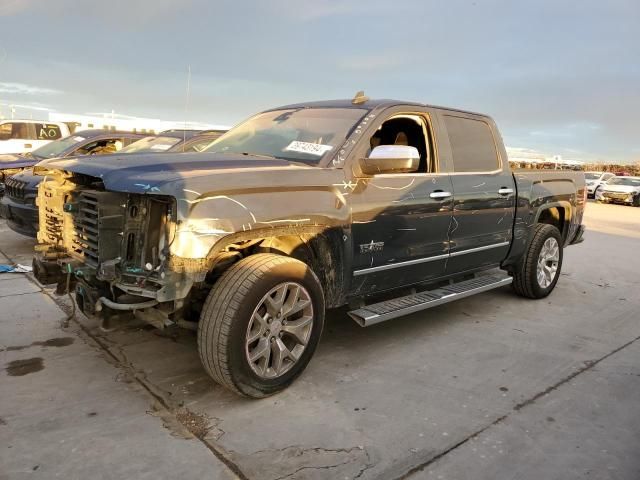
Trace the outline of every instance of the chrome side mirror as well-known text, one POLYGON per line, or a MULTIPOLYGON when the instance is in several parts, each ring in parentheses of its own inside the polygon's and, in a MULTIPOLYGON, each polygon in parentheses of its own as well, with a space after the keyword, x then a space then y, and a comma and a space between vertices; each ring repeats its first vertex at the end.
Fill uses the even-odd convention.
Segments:
POLYGON ((360 160, 360 167, 363 173, 368 175, 372 175, 384 173, 404 173, 413 172, 418 169, 420 160, 420 155, 418 151, 415 147, 402 145, 379 145, 373 149, 368 157, 360 160))

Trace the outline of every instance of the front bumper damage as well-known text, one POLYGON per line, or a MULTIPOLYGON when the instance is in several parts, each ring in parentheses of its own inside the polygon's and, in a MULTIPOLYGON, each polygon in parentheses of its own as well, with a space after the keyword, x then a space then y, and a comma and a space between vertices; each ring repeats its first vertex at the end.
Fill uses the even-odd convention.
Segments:
POLYGON ((204 280, 204 272, 179 268, 181 260, 171 256, 169 250, 175 232, 174 217, 175 207, 172 198, 104 191, 95 179, 75 176, 65 177, 59 176, 43 181, 38 193, 39 217, 38 243, 33 263, 34 274, 40 282, 46 284, 57 283, 59 292, 64 292, 70 283, 73 287, 78 307, 88 316, 99 316, 107 325, 111 318, 129 312, 161 329, 178 321, 193 285, 204 280))

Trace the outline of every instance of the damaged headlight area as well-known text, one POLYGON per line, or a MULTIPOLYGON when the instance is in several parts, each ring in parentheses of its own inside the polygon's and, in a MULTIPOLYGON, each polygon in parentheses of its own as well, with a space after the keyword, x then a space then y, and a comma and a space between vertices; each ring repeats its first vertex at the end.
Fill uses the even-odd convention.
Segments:
POLYGON ((154 306, 153 319, 144 318, 160 327, 171 323, 170 315, 182 306, 182 301, 194 283, 195 275, 183 272, 177 272, 169 268, 171 243, 175 241, 178 230, 175 219, 175 201, 172 197, 105 191, 100 179, 76 174, 54 172, 41 183, 38 194, 40 222, 37 251, 34 261, 34 272, 41 283, 57 283, 62 291, 69 275, 74 280, 77 304, 86 315, 93 315, 100 312, 103 318, 122 311, 144 311, 154 306))
POLYGON ((14 175, 22 171, 22 168, 15 168, 11 169, 0 169, 0 198, 5 194, 6 183, 9 178, 14 175))

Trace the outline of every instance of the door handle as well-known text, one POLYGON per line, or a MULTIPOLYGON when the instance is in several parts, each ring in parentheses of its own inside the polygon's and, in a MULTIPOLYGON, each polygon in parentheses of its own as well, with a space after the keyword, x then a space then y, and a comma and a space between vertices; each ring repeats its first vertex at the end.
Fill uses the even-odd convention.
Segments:
POLYGON ((24 146, 24 148, 32 148, 32 144, 28 143, 25 143, 24 146))
POLYGON ((437 199, 445 199, 450 197, 453 195, 449 192, 443 191, 435 191, 431 193, 430 194, 430 198, 437 199))
POLYGON ((511 188, 505 187, 503 187, 499 189, 498 192, 500 195, 508 195, 514 193, 514 190, 511 188))

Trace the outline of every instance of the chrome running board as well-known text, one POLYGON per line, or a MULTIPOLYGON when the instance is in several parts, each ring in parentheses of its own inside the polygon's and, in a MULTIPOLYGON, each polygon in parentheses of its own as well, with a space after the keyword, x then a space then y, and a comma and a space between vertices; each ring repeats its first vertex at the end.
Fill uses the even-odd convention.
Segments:
POLYGON ((455 283, 443 287, 373 304, 348 312, 351 317, 362 327, 367 327, 381 322, 454 301, 503 286, 512 283, 512 277, 505 273, 494 273, 455 283))

